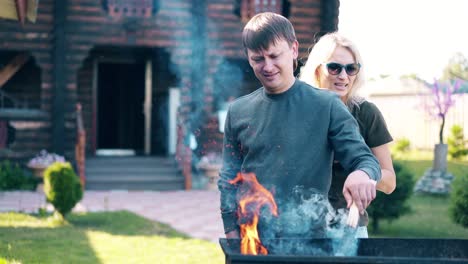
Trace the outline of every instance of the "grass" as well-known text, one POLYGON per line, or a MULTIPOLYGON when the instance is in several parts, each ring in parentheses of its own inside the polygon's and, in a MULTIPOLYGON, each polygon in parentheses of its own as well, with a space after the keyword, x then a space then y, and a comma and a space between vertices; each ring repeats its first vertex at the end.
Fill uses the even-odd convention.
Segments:
POLYGON ((30 215, 18 213, 0 213, 0 263, 123 263, 222 263, 224 259, 222 251, 218 245, 211 242, 190 238, 183 234, 179 233, 166 225, 154 222, 126 211, 118 211, 118 212, 71 214, 66 225, 58 225, 47 217, 30 215))
POLYGON ((417 195, 411 196, 409 203, 413 211, 410 213, 390 222, 383 220, 380 224, 380 228, 378 233, 373 232, 371 228, 369 228, 370 237, 390 237, 413 238, 455 238, 468 239, 468 229, 456 224, 450 219, 448 211, 449 198, 441 196, 423 195, 417 195))
MULTIPOLYGON (((426 171, 432 167, 432 160, 400 160, 404 166, 408 168, 413 174, 413 175, 416 181, 417 180, 423 176, 426 171)), ((447 170, 451 173, 456 177, 457 175, 461 175, 464 173, 468 173, 468 162, 449 161, 447 165, 447 170)))
MULTIPOLYGON (((394 159, 399 161, 403 163, 413 174, 416 180, 423 176, 426 170, 431 169, 433 161, 432 160, 434 155, 432 151, 425 151, 413 150, 406 153, 398 155, 395 155, 394 159)), ((447 164, 447 170, 455 176, 460 175, 468 172, 468 162, 467 158, 462 159, 464 160, 459 161, 453 160, 449 160, 447 164)))
MULTIPOLYGON (((380 231, 376 233, 369 229, 370 237, 398 237, 439 238, 457 238, 468 239, 468 229, 454 223, 450 218, 448 209, 450 201, 449 196, 415 194, 410 198, 409 203, 412 209, 411 213, 403 216, 391 222, 383 220, 380 224, 380 231)), ((397 160, 399 161, 411 171, 416 181, 423 176, 426 170, 432 167, 432 152, 412 151, 404 155, 399 156, 397 160)), ((447 170, 456 177, 468 173, 468 161, 448 161, 447 170)))

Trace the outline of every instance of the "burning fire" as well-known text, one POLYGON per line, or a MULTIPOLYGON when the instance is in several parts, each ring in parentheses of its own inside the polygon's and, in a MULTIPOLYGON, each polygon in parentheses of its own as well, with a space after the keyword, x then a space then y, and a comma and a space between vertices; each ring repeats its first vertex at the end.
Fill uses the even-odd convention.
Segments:
POLYGON ((272 194, 258 182, 254 173, 238 173, 235 179, 228 182, 231 184, 242 183, 240 191, 240 198, 238 210, 238 216, 241 221, 240 227, 241 245, 241 253, 244 254, 259 255, 257 254, 267 255, 268 251, 261 242, 259 237, 257 227, 261 208, 265 205, 269 207, 271 212, 274 216, 278 216, 276 203, 272 194))

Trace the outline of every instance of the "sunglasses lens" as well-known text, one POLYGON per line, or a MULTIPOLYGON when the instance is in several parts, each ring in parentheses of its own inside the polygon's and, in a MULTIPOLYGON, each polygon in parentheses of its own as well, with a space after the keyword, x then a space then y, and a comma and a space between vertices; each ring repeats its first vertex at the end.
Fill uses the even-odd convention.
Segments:
POLYGON ((326 64, 328 72, 332 75, 337 75, 341 72, 343 65, 336 63, 330 63, 326 64))
POLYGON ((360 69, 360 65, 359 63, 355 63, 344 65, 338 63, 330 62, 332 63, 327 63, 326 66, 329 73, 329 74, 333 75, 337 75, 341 73, 342 69, 344 68, 347 74, 347 75, 352 76, 356 75, 359 71, 360 69))
POLYGON ((360 69, 360 65, 356 63, 352 64, 349 64, 345 66, 346 68, 345 67, 346 72, 349 76, 353 76, 357 74, 358 73, 360 69))

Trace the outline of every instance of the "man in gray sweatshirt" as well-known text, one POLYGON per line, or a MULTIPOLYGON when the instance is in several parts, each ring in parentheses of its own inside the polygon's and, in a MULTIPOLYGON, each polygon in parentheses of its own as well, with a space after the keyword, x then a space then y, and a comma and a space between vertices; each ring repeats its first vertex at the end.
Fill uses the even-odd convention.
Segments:
POLYGON ((332 165, 334 159, 338 160, 350 173, 344 185, 343 192, 349 207, 354 200, 361 213, 376 196, 375 183, 381 176, 379 164, 367 146, 359 133, 358 125, 337 95, 331 92, 317 89, 295 78, 294 70, 298 55, 298 45, 293 27, 289 20, 280 15, 268 12, 255 15, 243 29, 243 44, 247 54, 249 63, 263 86, 250 94, 239 98, 230 104, 225 123, 223 163, 218 184, 221 195, 221 213, 227 238, 239 238, 239 225, 237 213, 238 203, 236 195, 240 185, 228 183, 240 172, 254 173, 260 183, 273 193, 278 204, 280 217, 286 200, 290 200, 295 189, 310 190, 326 195, 330 189, 332 165))

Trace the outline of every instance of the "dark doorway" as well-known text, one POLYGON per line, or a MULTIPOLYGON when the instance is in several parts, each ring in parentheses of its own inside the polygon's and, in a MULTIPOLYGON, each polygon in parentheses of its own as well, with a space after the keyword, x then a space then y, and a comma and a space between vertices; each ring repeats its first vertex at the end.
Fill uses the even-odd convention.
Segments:
POLYGON ((144 148, 144 118, 143 107, 145 92, 145 63, 104 63, 100 62, 98 68, 98 117, 98 132, 97 149, 125 149, 134 150, 137 154, 142 152, 144 148))

